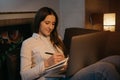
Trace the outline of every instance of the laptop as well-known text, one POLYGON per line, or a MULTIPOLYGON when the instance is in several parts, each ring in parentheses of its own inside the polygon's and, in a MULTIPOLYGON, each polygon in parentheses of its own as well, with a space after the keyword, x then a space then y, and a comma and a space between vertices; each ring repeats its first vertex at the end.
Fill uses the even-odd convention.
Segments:
POLYGON ((96 56, 98 56, 97 52, 103 53, 100 51, 104 51, 104 47, 100 47, 102 46, 106 45, 105 44, 106 41, 105 41, 107 37, 107 35, 105 35, 109 32, 96 32, 94 33, 93 33, 82 35, 73 36, 72 38, 70 51, 68 63, 68 67, 66 71, 66 77, 70 77, 72 76, 79 71, 85 67, 86 67, 98 61, 98 57, 96 56), (96 49, 97 48, 98 48, 99 46, 100 50, 96 49), (104 44, 101 44, 101 42, 104 43, 104 44))
MULTIPOLYGON (((94 33, 87 34, 85 35, 81 35, 73 36, 71 42, 70 52, 68 62, 68 66, 66 70, 64 71, 59 71, 58 73, 54 73, 60 75, 63 75, 63 77, 71 77, 80 70, 85 67, 91 64, 96 62, 97 61, 96 56, 97 55, 93 53, 96 53, 95 50, 92 49, 95 47, 99 47, 99 43, 97 46, 97 44, 93 44, 93 46, 91 46, 91 42, 96 41, 98 41, 98 44, 100 40, 103 40, 103 42, 106 36, 104 36, 104 32, 100 33, 102 32, 96 32, 94 33), (98 36, 103 36, 102 38, 98 36), (86 51, 86 47, 87 49, 89 51, 86 51), (89 63, 90 64, 85 64, 85 63, 89 63)), ((53 74, 51 74, 54 78, 53 74)))

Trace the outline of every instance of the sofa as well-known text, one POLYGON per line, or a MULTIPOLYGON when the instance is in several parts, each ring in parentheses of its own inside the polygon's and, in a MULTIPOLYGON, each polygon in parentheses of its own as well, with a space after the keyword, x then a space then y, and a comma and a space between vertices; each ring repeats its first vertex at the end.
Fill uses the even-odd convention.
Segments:
MULTIPOLYGON (((77 65, 73 67, 76 67, 76 69, 70 69, 76 73, 68 73, 70 72, 66 73, 74 77, 79 74, 80 75, 86 74, 90 71, 92 71, 87 69, 93 65, 97 64, 99 62, 104 62, 109 63, 113 65, 114 65, 116 73, 117 72, 120 78, 120 76, 120 32, 113 32, 105 31, 107 32, 101 31, 101 32, 97 32, 81 35, 77 35, 72 37, 72 41, 74 42, 71 43, 72 47, 71 45, 72 50, 71 48, 70 53, 71 55, 68 57, 73 59, 72 63, 73 62, 75 64, 69 65, 68 63, 68 67, 70 66, 77 65), (113 56, 115 56, 119 57, 119 58, 113 59, 113 56), (76 64, 76 61, 80 63, 76 64), (108 58, 109 57, 111 58, 108 58)), ((84 78, 75 79, 75 78, 71 80, 97 80, 95 79, 85 79, 85 76, 84 78)), ((98 66, 93 66, 96 67, 98 66)), ((104 79, 107 80, 109 79, 104 79)), ((102 65, 101 67, 103 67, 102 65)), ((92 67, 91 69, 93 69, 92 67)), ((84 76, 80 76, 82 77, 84 76)))

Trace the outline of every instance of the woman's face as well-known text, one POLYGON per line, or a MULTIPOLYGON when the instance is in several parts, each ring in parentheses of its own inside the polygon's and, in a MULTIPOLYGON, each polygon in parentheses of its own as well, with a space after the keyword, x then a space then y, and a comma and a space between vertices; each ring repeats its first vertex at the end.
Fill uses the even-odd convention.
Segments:
POLYGON ((49 16, 45 16, 47 17, 41 22, 39 27, 40 29, 39 30, 39 34, 41 34, 45 36, 50 36, 50 35, 53 30, 54 29, 56 20, 54 15, 47 15, 49 16))

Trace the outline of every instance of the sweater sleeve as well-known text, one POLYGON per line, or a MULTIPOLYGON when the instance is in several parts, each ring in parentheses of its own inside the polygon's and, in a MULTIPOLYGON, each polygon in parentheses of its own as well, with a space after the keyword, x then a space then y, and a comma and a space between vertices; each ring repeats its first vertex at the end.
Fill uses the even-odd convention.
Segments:
POLYGON ((32 51, 32 50, 29 44, 25 43, 23 43, 21 49, 21 66, 20 70, 21 68, 20 72, 22 80, 32 80, 37 78, 43 73, 44 69, 44 61, 42 60, 38 63, 34 65, 33 61, 31 60, 33 60, 32 51))

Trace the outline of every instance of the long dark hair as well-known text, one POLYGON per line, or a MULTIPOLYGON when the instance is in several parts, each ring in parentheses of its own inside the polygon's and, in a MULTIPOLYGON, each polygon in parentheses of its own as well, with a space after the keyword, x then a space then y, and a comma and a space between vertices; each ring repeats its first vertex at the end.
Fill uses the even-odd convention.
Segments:
POLYGON ((41 26, 39 26, 42 21, 49 15, 54 15, 56 19, 55 26, 53 30, 50 35, 50 39, 54 46, 54 47, 58 46, 60 49, 64 51, 65 50, 64 45, 60 38, 59 38, 57 30, 58 22, 58 17, 56 13, 53 9, 46 7, 42 7, 44 8, 39 9, 35 16, 34 23, 34 32, 37 33, 39 32, 39 27, 41 26))

